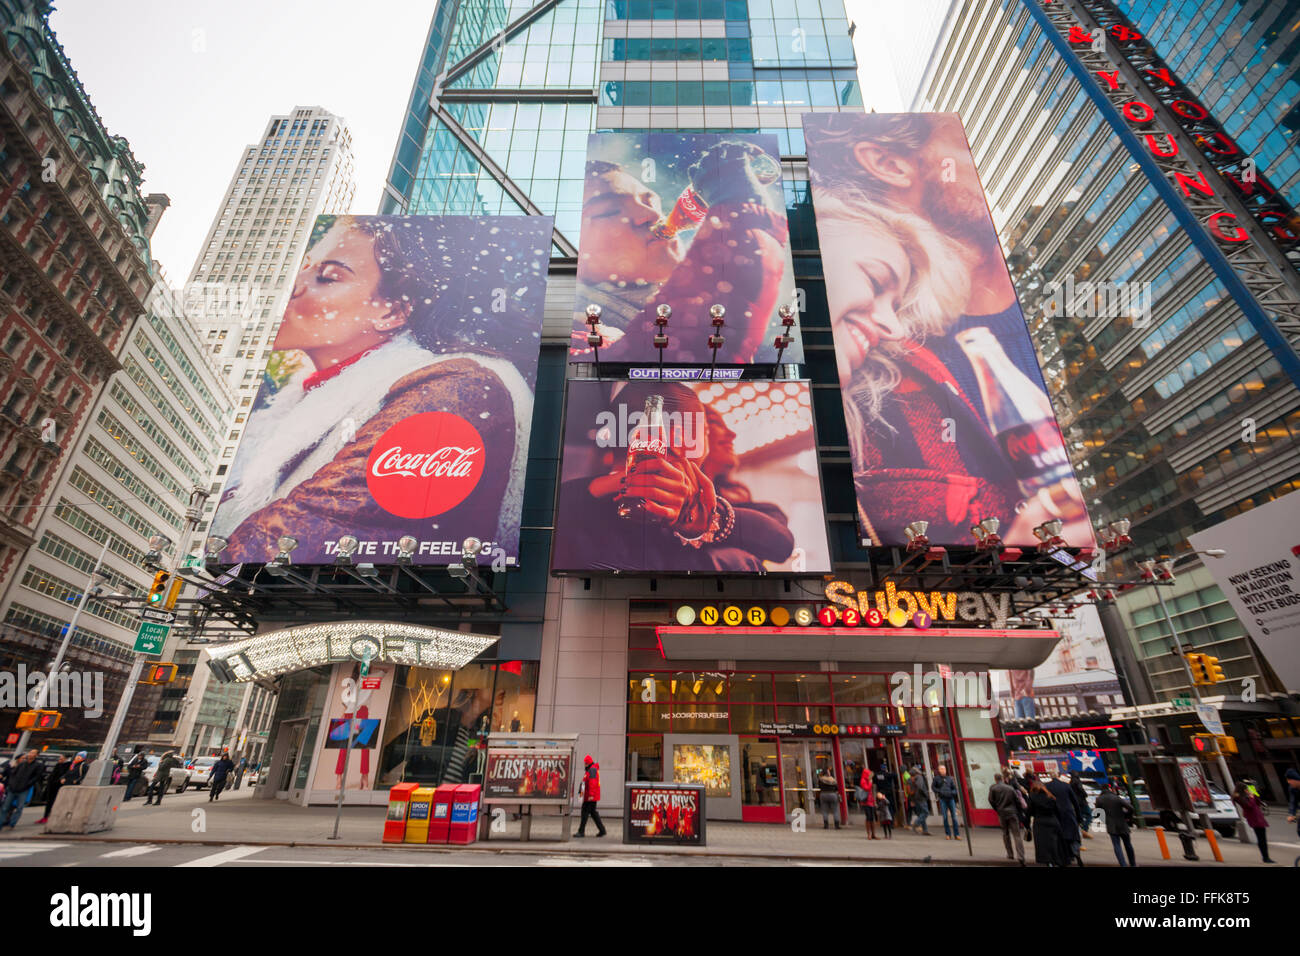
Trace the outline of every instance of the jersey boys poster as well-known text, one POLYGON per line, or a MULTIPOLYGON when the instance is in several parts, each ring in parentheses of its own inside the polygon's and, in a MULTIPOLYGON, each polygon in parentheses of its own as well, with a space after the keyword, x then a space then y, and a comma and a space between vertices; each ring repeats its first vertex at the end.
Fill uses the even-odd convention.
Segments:
POLYGON ((356 537, 355 561, 394 563, 403 536, 415 539, 412 563, 445 565, 460 556, 462 541, 473 536, 485 544, 478 561, 516 561, 525 468, 530 434, 552 222, 548 217, 455 217, 321 216, 317 220, 210 533, 229 542, 221 558, 228 562, 267 562, 275 558, 281 535, 298 540, 291 560, 304 564, 334 563, 340 537, 356 537))
POLYGON ((1092 547, 1094 541, 1085 506, 1009 274, 961 122, 956 114, 805 113, 804 119, 812 194, 824 265, 827 296, 855 478, 861 535, 869 545, 905 545, 905 528, 913 521, 928 521, 927 537, 936 545, 973 546, 972 525, 995 518, 1006 545, 1036 546, 1033 529, 1050 520, 1062 520, 1061 538, 1068 547, 1092 547))
MULTIPOLYGON (((784 304, 794 306, 794 282, 777 140, 774 136, 750 133, 686 134, 593 133, 589 138, 583 200, 571 361, 592 362, 597 356, 588 343, 587 307, 600 306, 601 362, 656 363, 660 355, 653 343, 657 308, 665 304, 671 308, 664 359, 675 364, 710 363, 711 306, 724 307, 718 364, 775 363, 775 339, 784 330, 777 310, 784 304)), ((782 362, 803 362, 803 350, 796 326, 782 362)))
POLYGON ((554 572, 786 572, 816 574, 831 569, 812 418, 810 385, 805 381, 718 383, 605 382, 570 380, 552 562, 554 572))

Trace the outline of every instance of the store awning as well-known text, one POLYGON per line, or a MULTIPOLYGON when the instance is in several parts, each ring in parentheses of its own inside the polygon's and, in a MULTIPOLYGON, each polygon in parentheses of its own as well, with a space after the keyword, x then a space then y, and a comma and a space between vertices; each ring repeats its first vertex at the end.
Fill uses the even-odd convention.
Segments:
POLYGON ((209 666, 220 680, 242 682, 263 679, 339 661, 365 660, 453 670, 463 667, 498 641, 499 637, 396 622, 340 621, 297 626, 268 632, 218 645, 209 649, 209 666))
POLYGON ((662 654, 666 660, 740 660, 906 664, 919 663, 945 663, 953 666, 1025 670, 1039 666, 1051 653, 1059 637, 1058 631, 1037 629, 808 627, 698 627, 662 626, 655 628, 662 654))

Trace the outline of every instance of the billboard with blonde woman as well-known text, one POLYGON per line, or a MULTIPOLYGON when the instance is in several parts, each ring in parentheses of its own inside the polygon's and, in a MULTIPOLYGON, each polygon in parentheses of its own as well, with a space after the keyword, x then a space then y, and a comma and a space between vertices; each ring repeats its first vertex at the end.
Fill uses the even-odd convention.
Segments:
POLYGON ((817 113, 803 115, 810 177, 855 480, 861 536, 870 545, 905 545, 909 523, 928 521, 927 536, 934 545, 974 546, 973 528, 984 522, 1008 545, 1037 545, 1034 528, 1059 519, 1058 544, 1090 548, 1095 543, 1084 502, 1005 261, 960 119, 956 114, 817 113))
MULTIPOLYGON (((571 362, 593 362, 597 356, 588 342, 587 307, 600 307, 600 361, 631 364, 657 362, 660 353, 654 344, 656 311, 663 304, 671 308, 664 359, 678 366, 712 362, 710 308, 724 307, 718 364, 775 363, 777 356, 776 338, 785 330, 778 312, 782 305, 794 305, 794 282, 779 151, 775 136, 755 133, 694 134, 662 133, 602 133, 589 136, 584 186, 571 362)), ((796 324, 782 362, 801 362, 803 353, 796 324)))
POLYGON ((268 562, 276 557, 282 536, 297 540, 291 561, 304 564, 334 563, 340 538, 355 537, 355 560, 390 565, 409 549, 411 562, 444 565, 460 557, 463 541, 473 536, 484 544, 478 560, 515 563, 536 378, 552 222, 549 217, 455 217, 321 216, 315 226, 210 532, 226 540, 225 562, 268 562))

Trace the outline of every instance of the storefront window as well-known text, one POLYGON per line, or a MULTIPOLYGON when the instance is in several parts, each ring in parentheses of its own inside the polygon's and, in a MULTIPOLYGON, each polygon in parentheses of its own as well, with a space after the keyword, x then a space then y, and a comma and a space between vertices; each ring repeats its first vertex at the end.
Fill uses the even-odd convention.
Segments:
POLYGON ((995 742, 983 742, 969 741, 962 744, 972 805, 976 809, 992 809, 987 799, 988 793, 999 771, 999 764, 997 746, 995 742))
POLYGON ((830 724, 832 717, 830 707, 803 706, 777 706, 777 720, 784 722, 807 722, 815 724, 830 724))
POLYGON ((769 673, 736 673, 731 675, 730 697, 733 702, 771 702, 773 698, 772 679, 769 673))
POLYGON ((629 692, 628 700, 635 702, 651 702, 668 701, 672 699, 671 685, 668 676, 658 674, 639 672, 632 674, 629 678, 629 692))
POLYGON ((742 804, 752 806, 774 806, 780 804, 779 779, 777 747, 774 741, 742 740, 742 779, 743 783, 742 804))
POLYGON ((516 661, 497 664, 491 728, 494 732, 533 733, 537 690, 537 663, 530 661, 516 661))
POLYGON ((958 732, 961 737, 990 738, 995 736, 993 728, 992 719, 976 708, 959 708, 954 711, 957 716, 958 732))
POLYGON ((385 728, 376 783, 381 787, 389 787, 398 782, 405 781, 434 785, 439 784, 444 752, 442 740, 449 717, 452 671, 413 667, 398 667, 385 728))
POLYGON ((889 701, 889 682, 886 674, 866 674, 862 675, 844 674, 834 674, 832 678, 834 700, 837 705, 886 705, 889 701))
POLYGON ((731 715, 731 733, 736 734, 752 733, 757 734, 760 730, 760 722, 774 720, 774 715, 772 705, 739 705, 733 704, 730 709, 731 715))
POLYGON ((910 735, 946 735, 947 731, 943 718, 942 708, 933 707, 931 708, 907 708, 903 709, 905 732, 910 735))
POLYGON ((779 673, 774 675, 777 701, 783 703, 830 703, 830 686, 828 675, 824 673, 779 673))
POLYGON ((628 705, 628 733, 644 732, 655 733, 663 733, 668 731, 669 727, 668 721, 669 705, 659 704, 644 704, 634 703, 628 705))
POLYGON ((725 674, 714 672, 678 672, 671 677, 670 686, 673 701, 695 702, 727 701, 727 678, 725 674))
POLYGON ((873 725, 882 725, 891 722, 892 711, 884 707, 848 707, 836 705, 834 721, 838 724, 873 725))
POLYGON ((671 716, 671 729, 673 733, 715 733, 724 734, 728 732, 728 720, 729 714, 727 706, 724 702, 715 704, 674 704, 671 716))
POLYGON ((663 744, 661 736, 629 736, 628 744, 627 779, 633 781, 663 781, 663 744))

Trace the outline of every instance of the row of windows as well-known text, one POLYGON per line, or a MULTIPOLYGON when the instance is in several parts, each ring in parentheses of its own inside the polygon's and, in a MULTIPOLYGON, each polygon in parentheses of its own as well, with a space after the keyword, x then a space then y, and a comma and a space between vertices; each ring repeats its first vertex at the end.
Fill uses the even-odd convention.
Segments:
MULTIPOLYGON (((107 512, 114 515, 125 524, 146 539, 161 533, 158 529, 111 491, 98 482, 78 466, 69 479, 70 485, 85 494, 107 512)), ((180 526, 180 517, 172 510, 159 502, 160 507, 154 509, 158 516, 171 526, 176 527, 180 526)))
MULTIPOLYGON (((152 379, 139 364, 132 355, 127 355, 123 364, 124 370, 143 392, 152 404, 177 431, 190 447, 203 456, 209 451, 189 429, 187 423, 157 388, 152 379)), ((202 416, 189 419, 211 441, 216 441, 218 437, 216 432, 202 416)))
POLYGON ((188 477, 193 481, 198 482, 200 477, 198 472, 180 450, 148 416, 146 410, 139 405, 131 394, 118 382, 114 382, 111 388, 111 396, 142 431, 151 438, 157 447, 188 477))
POLYGON ((717 61, 752 62, 751 44, 747 37, 676 37, 630 38, 606 38, 604 42, 603 59, 609 61, 717 61))
MULTIPOLYGON (((26 570, 21 581, 21 586, 64 603, 75 604, 81 600, 82 592, 80 588, 60 578, 30 566, 26 570)), ((87 600, 84 608, 86 612, 124 629, 134 631, 139 623, 138 618, 100 600, 92 598, 87 600)))
MULTIPOLYGON (((6 611, 5 622, 40 635, 53 638, 61 637, 67 629, 67 622, 15 602, 6 611)), ((111 639, 79 624, 71 639, 69 644, 90 649, 99 653, 125 661, 130 660, 134 657, 133 651, 122 643, 111 639)))
POLYGON ((605 106, 780 106, 804 108, 811 106, 862 106, 861 93, 857 79, 822 80, 785 79, 781 80, 702 81, 606 81, 601 84, 599 103, 605 106))
POLYGON ((98 543, 102 543, 107 540, 109 544, 109 550, 135 564, 142 564, 144 553, 123 539, 120 534, 114 534, 107 526, 92 518, 85 512, 65 499, 61 499, 55 510, 56 517, 98 543))
MULTIPOLYGON (((37 548, 59 561, 89 576, 95 571, 96 561, 94 557, 56 534, 47 531, 43 534, 37 548)), ((124 584, 128 583, 126 578, 116 572, 108 565, 102 564, 99 569, 106 574, 108 582, 114 589, 121 589, 124 584)))
POLYGON ((101 409, 97 421, 107 434, 112 438, 132 457, 179 499, 188 500, 188 491, 182 487, 154 456, 144 449, 125 426, 106 409, 101 409))
MULTIPOLYGON (((176 527, 181 525, 181 518, 165 502, 137 477, 134 470, 126 466, 113 456, 104 445, 94 438, 89 437, 83 450, 87 457, 102 468, 130 494, 139 500, 170 525, 176 527)), ((113 510, 106 506, 106 510, 113 510)))
MULTIPOLYGON (((176 360, 181 371, 195 388, 201 398, 218 421, 224 416, 216 398, 207 387, 189 359, 185 351, 171 334, 162 318, 150 312, 148 316, 151 325, 169 352, 176 360)), ((150 358, 150 362, 154 365, 174 392, 178 392, 177 386, 172 385, 173 377, 168 369, 150 358)), ((151 351, 146 341, 141 347, 148 359, 151 351)), ((181 403, 188 411, 192 404, 188 399, 182 398, 181 403)))
MULTIPOLYGON (((605 7, 605 18, 615 20, 748 20, 750 14, 747 0, 607 0, 605 7)), ((816 0, 810 6, 817 8, 816 0)))

